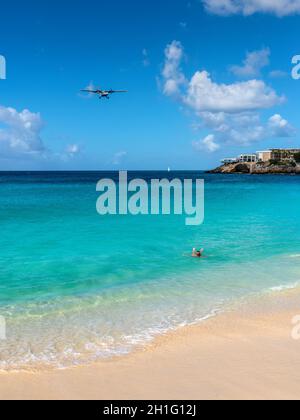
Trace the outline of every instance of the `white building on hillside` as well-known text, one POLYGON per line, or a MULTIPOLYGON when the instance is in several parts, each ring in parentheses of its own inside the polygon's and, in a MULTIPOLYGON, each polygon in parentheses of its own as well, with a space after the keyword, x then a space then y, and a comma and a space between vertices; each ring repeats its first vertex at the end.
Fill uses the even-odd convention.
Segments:
POLYGON ((256 153, 258 158, 258 161, 263 162, 267 162, 271 160, 272 158, 272 151, 270 150, 266 150, 268 151, 259 151, 256 153))
POLYGON ((243 163, 256 163, 258 161, 258 157, 257 154, 241 154, 239 158, 239 161, 243 163))

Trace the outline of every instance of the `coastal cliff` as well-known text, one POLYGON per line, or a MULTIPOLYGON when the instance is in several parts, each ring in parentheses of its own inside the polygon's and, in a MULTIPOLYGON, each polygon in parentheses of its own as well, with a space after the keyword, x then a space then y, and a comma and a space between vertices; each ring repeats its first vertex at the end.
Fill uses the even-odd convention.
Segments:
POLYGON ((257 163, 239 163, 225 164, 213 170, 207 171, 207 173, 241 174, 300 174, 300 165, 293 162, 281 162, 277 163, 265 162, 259 162, 257 163))

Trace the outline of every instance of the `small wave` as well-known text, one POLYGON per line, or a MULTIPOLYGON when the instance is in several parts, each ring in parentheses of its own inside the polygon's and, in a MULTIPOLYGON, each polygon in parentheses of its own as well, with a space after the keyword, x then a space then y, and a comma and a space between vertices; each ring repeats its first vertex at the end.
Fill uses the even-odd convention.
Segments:
MULTIPOLYGON (((1 349, 3 358, 0 361, 0 372, 32 372, 56 369, 65 369, 70 367, 87 365, 95 362, 101 360, 124 356, 138 349, 142 349, 158 337, 178 330, 183 327, 194 325, 207 320, 215 316, 223 310, 220 304, 201 316, 179 321, 178 319, 171 319, 165 325, 161 322, 138 331, 127 334, 125 332, 115 337, 108 335, 104 335, 98 336, 94 334, 95 330, 93 327, 91 334, 80 334, 76 336, 68 334, 59 338, 63 341, 57 341, 57 335, 43 336, 40 342, 40 336, 36 337, 36 329, 33 335, 25 336, 16 334, 15 337, 19 337, 23 342, 23 346, 19 346, 19 351, 15 353, 16 342, 12 340, 6 342, 1 349)), ((54 331, 46 330, 50 333, 54 331)), ((32 332, 30 327, 29 332, 32 332)))
POLYGON ((300 254, 293 254, 288 257, 290 258, 300 258, 300 254))
POLYGON ((299 282, 296 282, 296 283, 285 285, 276 286, 269 289, 270 291, 274 291, 278 292, 286 290, 294 289, 298 287, 299 286, 299 282))

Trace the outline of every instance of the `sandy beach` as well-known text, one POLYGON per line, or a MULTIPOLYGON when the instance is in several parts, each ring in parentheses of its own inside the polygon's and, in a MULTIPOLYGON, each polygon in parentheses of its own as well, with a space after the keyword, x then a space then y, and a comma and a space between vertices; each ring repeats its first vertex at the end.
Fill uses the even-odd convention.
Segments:
POLYGON ((268 296, 248 303, 195 326, 182 328, 178 331, 159 338, 145 349, 137 351, 128 356, 98 363, 91 366, 62 370, 35 373, 0 373, 0 399, 232 399, 300 399, 300 342, 292 338, 292 318, 300 314, 300 294, 294 290, 268 296))

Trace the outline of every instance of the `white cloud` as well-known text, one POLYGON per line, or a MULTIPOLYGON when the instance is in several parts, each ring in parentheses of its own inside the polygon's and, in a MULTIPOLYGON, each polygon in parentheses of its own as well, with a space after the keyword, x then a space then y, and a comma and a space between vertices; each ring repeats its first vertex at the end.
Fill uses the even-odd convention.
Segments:
MULTIPOLYGON (((266 109, 283 102, 284 98, 278 96, 274 90, 266 85, 262 80, 255 79, 231 84, 218 84, 212 80, 210 74, 206 71, 197 71, 193 76, 189 82, 183 73, 181 67, 181 63, 184 56, 184 50, 182 45, 179 41, 174 41, 165 48, 165 62, 162 74, 164 83, 163 92, 168 96, 174 96, 179 97, 181 101, 197 112, 216 112, 237 113, 262 109, 266 109)), ((263 59, 258 57, 256 52, 255 59, 252 54, 247 63, 248 67, 247 71, 258 71, 258 62, 263 59)), ((267 57, 267 50, 263 50, 264 60, 265 64, 267 57)))
POLYGON ((230 70, 236 75, 240 77, 256 77, 261 75, 261 69, 269 65, 270 63, 270 48, 264 48, 264 49, 247 53, 246 58, 243 62, 243 66, 232 66, 230 70))
POLYGON ((76 144, 71 144, 69 145, 68 145, 66 149, 66 153, 71 157, 73 157, 79 154, 80 154, 81 150, 80 146, 76 144))
POLYGON ((174 95, 179 93, 180 87, 186 83, 186 80, 181 70, 180 65, 184 55, 184 51, 182 46, 180 42, 175 40, 170 44, 166 46, 165 53, 165 62, 164 67, 162 73, 164 80, 164 86, 163 90, 165 94, 169 96, 174 95))
POLYGON ((118 152, 114 155, 112 160, 112 164, 118 166, 116 165, 120 165, 123 159, 127 156, 127 152, 125 151, 120 151, 118 152))
POLYGON ((283 102, 284 98, 278 96, 274 90, 266 85, 262 80, 251 80, 243 82, 239 82, 232 84, 218 84, 212 81, 209 73, 205 71, 201 72, 197 71, 190 81, 188 91, 186 95, 183 99, 186 104, 196 111, 201 112, 207 111, 214 112, 241 113, 240 112, 263 109, 269 108, 283 102))
POLYGON ((200 115, 202 119, 204 127, 213 131, 214 135, 214 142, 219 145, 223 144, 237 144, 242 146, 246 146, 264 140, 274 138, 287 138, 292 137, 295 133, 295 129, 290 125, 288 121, 278 114, 276 114, 269 118, 266 122, 262 122, 258 113, 254 112, 248 113, 234 114, 216 113, 203 113, 200 115))
POLYGON ((40 135, 42 129, 44 124, 39 113, 33 113, 26 109, 19 113, 15 108, 0 106, 0 132, 0 148, 1 150, 0 155, 10 156, 25 155, 42 155, 46 150, 40 135))
POLYGON ((166 59, 169 61, 175 61, 176 63, 180 63, 184 53, 182 44, 178 41, 174 40, 166 47, 165 52, 166 59))
POLYGON ((144 48, 142 52, 143 58, 143 63, 144 67, 148 67, 151 63, 150 62, 148 50, 144 48))
POLYGON ((210 134, 203 139, 197 142, 193 142, 193 146, 196 150, 200 151, 201 150, 207 151, 213 153, 211 152, 216 152, 220 148, 219 144, 216 143, 215 139, 215 135, 211 134, 210 134))
POLYGON ((260 140, 264 138, 266 134, 266 128, 262 123, 261 125, 259 114, 255 112, 249 112, 237 114, 227 114, 223 112, 221 113, 202 113, 201 117, 205 127, 211 129, 215 134, 215 136, 219 143, 228 144, 235 144, 246 145, 260 140))
POLYGON ((80 154, 80 147, 76 144, 69 144, 63 152, 54 152, 46 147, 41 137, 41 132, 44 126, 44 123, 39 113, 33 113, 26 109, 20 112, 13 108, 9 107, 0 106, 0 159, 6 159, 16 161, 25 161, 39 163, 46 163, 58 164, 62 161, 66 161, 76 155, 80 154))
POLYGON ((204 4, 206 10, 210 13, 226 16, 240 14, 246 16, 252 15, 256 13, 263 13, 275 15, 279 17, 282 17, 295 14, 300 14, 300 0, 202 0, 204 4))
MULTIPOLYGON (((283 118, 278 114, 273 115, 269 120, 262 122, 260 116, 260 111, 269 109, 284 102, 285 98, 277 94, 274 89, 266 85, 264 81, 255 79, 228 84, 216 83, 207 71, 197 71, 188 82, 181 69, 181 61, 184 56, 183 47, 178 41, 174 41, 165 49, 165 64, 162 75, 164 80, 164 93, 169 96, 173 96, 184 105, 192 110, 201 121, 193 126, 211 130, 210 134, 200 141, 193 143, 193 147, 198 150, 205 150, 209 152, 216 152, 223 144, 233 144, 246 145, 270 138, 289 137, 295 134, 295 129, 283 118)), ((257 73, 268 62, 269 50, 262 51, 249 54, 244 62, 244 66, 240 68, 240 73, 257 73)))
POLYGON ((275 114, 269 119, 268 124, 271 131, 272 136, 275 137, 290 137, 294 135, 295 135, 296 131, 293 126, 291 126, 289 122, 280 115, 279 114, 275 114))

